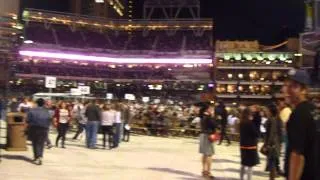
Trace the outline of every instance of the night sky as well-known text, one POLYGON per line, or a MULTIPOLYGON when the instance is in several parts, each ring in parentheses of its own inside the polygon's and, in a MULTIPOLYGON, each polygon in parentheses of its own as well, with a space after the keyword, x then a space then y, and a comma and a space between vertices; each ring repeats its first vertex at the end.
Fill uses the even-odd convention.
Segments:
MULTIPOLYGON (((225 40, 258 40, 263 44, 267 45, 276 44, 290 37, 297 37, 299 33, 303 31, 304 27, 304 17, 305 13, 303 0, 264 0, 266 1, 258 0, 201 0, 202 10, 201 8, 202 17, 210 17, 214 19, 215 27, 214 35, 216 39, 225 40)), ((26 7, 50 10, 68 12, 69 8, 68 0, 26 0, 26 7)), ((137 12, 136 13, 137 18, 141 17, 143 0, 135 0, 136 8, 137 12)))

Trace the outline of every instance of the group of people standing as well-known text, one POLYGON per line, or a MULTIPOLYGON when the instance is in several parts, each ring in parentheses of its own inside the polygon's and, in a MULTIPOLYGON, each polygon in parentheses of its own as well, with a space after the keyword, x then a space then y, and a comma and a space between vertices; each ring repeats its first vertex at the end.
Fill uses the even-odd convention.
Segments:
MULTIPOLYGON (((280 175, 285 176, 287 180, 316 180, 320 179, 320 147, 319 149, 320 141, 320 109, 313 104, 307 97, 308 93, 308 86, 310 83, 310 79, 306 72, 302 70, 292 70, 289 73, 282 90, 285 98, 275 103, 271 103, 261 110, 254 106, 249 107, 243 106, 239 107, 241 116, 239 118, 241 166, 240 173, 240 180, 246 179, 251 180, 253 173, 253 167, 260 163, 259 151, 266 156, 267 162, 266 171, 269 171, 269 179, 274 179, 280 175), (280 168, 281 147, 284 146, 285 152, 284 167, 280 168), (258 143, 262 137, 264 144, 259 150, 258 143)), ((219 120, 221 125, 221 138, 219 144, 226 137, 225 126, 225 121, 226 117, 223 104, 219 103, 219 109, 213 112, 211 105, 199 105, 199 114, 201 127, 200 144, 200 152, 203 156, 202 160, 203 176, 208 179, 214 179, 210 171, 211 169, 212 157, 215 153, 214 148, 214 143, 219 120)))
POLYGON ((27 110, 22 112, 27 113, 28 135, 29 138, 32 142, 34 153, 34 160, 36 164, 41 165, 42 163, 43 152, 45 141, 50 145, 51 143, 48 137, 48 131, 52 123, 58 132, 55 143, 58 148, 61 141, 61 148, 66 148, 66 136, 72 120, 76 121, 78 128, 73 138, 75 141, 85 130, 86 136, 86 147, 90 149, 97 149, 97 136, 100 131, 103 135, 103 140, 102 144, 105 149, 107 141, 110 149, 118 147, 122 137, 122 141, 129 141, 130 131, 129 121, 130 117, 130 113, 128 108, 126 105, 118 103, 114 104, 99 104, 95 101, 82 103, 77 101, 72 105, 62 101, 58 102, 56 107, 51 101, 45 101, 39 98, 36 102, 36 107, 27 110))

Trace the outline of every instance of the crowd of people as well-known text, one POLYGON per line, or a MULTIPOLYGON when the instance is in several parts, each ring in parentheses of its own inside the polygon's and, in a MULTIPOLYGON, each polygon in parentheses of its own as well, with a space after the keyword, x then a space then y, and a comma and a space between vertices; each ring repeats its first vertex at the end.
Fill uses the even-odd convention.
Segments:
POLYGON ((175 104, 147 103, 142 104, 129 102, 113 102, 93 101, 89 102, 71 101, 46 101, 39 99, 33 104, 31 100, 25 99, 20 103, 13 97, 9 106, 12 112, 20 112, 27 113, 28 125, 28 136, 33 145, 35 161, 38 165, 42 163, 43 149, 45 142, 50 145, 50 141, 47 137, 49 128, 51 124, 57 129, 56 147, 61 141, 61 147, 65 148, 66 135, 72 122, 76 122, 78 128, 73 139, 77 139, 81 133, 86 132, 86 147, 92 149, 97 148, 97 133, 103 134, 103 147, 117 148, 121 139, 129 141, 131 128, 142 127, 146 129, 150 135, 157 135, 170 136, 170 129, 199 129, 192 135, 200 137, 200 153, 204 155, 202 161, 203 169, 202 176, 212 178, 211 170, 212 157, 215 153, 214 142, 218 140, 220 145, 226 138, 228 146, 231 142, 230 134, 239 134, 241 162, 240 176, 241 180, 246 176, 248 180, 252 179, 253 167, 260 163, 259 153, 265 155, 267 160, 265 170, 270 172, 270 180, 282 175, 291 180, 316 180, 319 175, 317 171, 320 163, 318 154, 319 128, 319 103, 314 103, 307 98, 309 81, 306 73, 300 70, 296 70, 288 76, 282 89, 285 98, 264 106, 254 105, 248 106, 240 104, 234 108, 226 107, 224 102, 191 104, 187 105, 182 103, 175 104), (284 167, 280 167, 281 157, 284 148, 285 155, 284 160, 284 167), (262 147, 258 147, 259 141, 264 143, 262 147))
POLYGON ((99 133, 103 135, 102 145, 105 149, 108 143, 109 149, 118 148, 121 141, 129 142, 130 128, 129 122, 130 118, 129 108, 126 104, 120 103, 113 103, 99 102, 95 100, 89 101, 83 103, 79 101, 58 101, 54 102, 50 100, 45 101, 45 100, 41 98, 33 101, 29 98, 25 98, 19 103, 16 98, 13 98, 9 105, 9 112, 20 112, 26 114, 27 122, 26 135, 31 142, 34 150, 34 160, 36 164, 42 164, 43 150, 46 142, 48 148, 52 148, 53 146, 48 135, 49 130, 51 125, 57 130, 57 136, 55 142, 56 147, 66 148, 66 135, 73 125, 77 125, 77 129, 72 139, 76 140, 85 131, 86 136, 86 147, 90 149, 97 149, 97 136, 99 133))
MULTIPOLYGON (((266 171, 269 171, 269 179, 274 179, 281 175, 285 176, 287 180, 316 180, 320 178, 319 170, 320 166, 319 151, 319 144, 320 110, 319 103, 314 103, 307 97, 308 93, 308 87, 310 84, 310 79, 307 73, 301 70, 291 70, 282 90, 285 98, 277 103, 272 103, 262 108, 255 106, 246 107, 242 106, 239 107, 240 113, 240 148, 241 160, 240 179, 243 180, 245 176, 250 180, 252 179, 253 167, 260 163, 259 152, 266 156, 267 161, 266 166, 266 171), (285 151, 284 168, 280 167, 281 146, 284 146, 285 151), (259 138, 262 138, 264 144, 259 150, 258 146, 259 138)), ((221 114, 215 114, 207 104, 200 106, 201 127, 200 144, 200 153, 204 155, 202 160, 203 170, 203 176, 212 179, 214 179, 210 171, 212 160, 214 153, 214 140, 217 135, 217 120, 221 114)), ((225 133, 220 134, 225 136, 225 133)))

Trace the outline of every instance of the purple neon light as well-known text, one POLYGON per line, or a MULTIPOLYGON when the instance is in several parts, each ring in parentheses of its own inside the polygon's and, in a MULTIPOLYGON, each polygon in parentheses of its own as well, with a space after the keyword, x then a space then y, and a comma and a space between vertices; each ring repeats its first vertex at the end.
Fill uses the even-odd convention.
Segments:
POLYGON ((19 54, 23 56, 41 57, 46 58, 52 58, 59 59, 83 61, 105 62, 114 63, 145 63, 166 64, 208 64, 213 63, 211 59, 201 59, 190 58, 192 59, 184 58, 171 58, 173 59, 165 58, 115 58, 100 56, 85 55, 77 54, 64 53, 50 52, 35 51, 31 51, 21 50, 23 51, 19 51, 19 54))

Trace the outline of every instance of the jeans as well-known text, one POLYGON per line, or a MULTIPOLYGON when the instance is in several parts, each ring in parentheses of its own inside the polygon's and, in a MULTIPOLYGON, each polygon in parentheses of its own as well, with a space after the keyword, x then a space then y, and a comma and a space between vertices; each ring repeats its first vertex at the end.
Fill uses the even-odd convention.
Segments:
POLYGON ((29 129, 29 135, 32 142, 33 153, 34 155, 34 159, 42 158, 43 156, 44 146, 47 139, 48 133, 48 128, 33 126, 32 125, 29 129))
POLYGON ((77 139, 80 134, 86 129, 86 124, 80 124, 79 122, 78 127, 78 129, 74 137, 73 138, 73 139, 77 139))
POLYGON ((97 135, 98 131, 99 123, 98 121, 89 121, 87 122, 86 131, 86 144, 88 148, 95 148, 97 139, 97 135))
POLYGON ((58 132, 58 135, 56 139, 56 146, 58 146, 58 141, 59 143, 60 138, 62 138, 62 146, 63 148, 65 144, 66 134, 67 132, 69 127, 69 123, 59 123, 57 128, 58 132))
POLYGON ((120 144, 122 142, 124 130, 124 123, 121 123, 120 125, 120 129, 119 142, 120 144))
POLYGON ((121 131, 121 123, 115 123, 115 127, 114 142, 114 147, 118 147, 120 139, 121 131))

